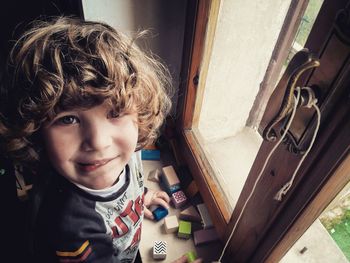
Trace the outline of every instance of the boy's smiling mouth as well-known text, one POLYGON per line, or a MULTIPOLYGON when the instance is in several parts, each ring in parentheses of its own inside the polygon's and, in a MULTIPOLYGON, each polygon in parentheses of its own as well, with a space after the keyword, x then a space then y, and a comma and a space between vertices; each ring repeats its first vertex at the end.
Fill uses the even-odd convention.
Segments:
POLYGON ((93 161, 81 162, 77 162, 78 168, 84 172, 91 172, 105 165, 116 158, 115 156, 115 158, 111 158, 98 160, 93 161))

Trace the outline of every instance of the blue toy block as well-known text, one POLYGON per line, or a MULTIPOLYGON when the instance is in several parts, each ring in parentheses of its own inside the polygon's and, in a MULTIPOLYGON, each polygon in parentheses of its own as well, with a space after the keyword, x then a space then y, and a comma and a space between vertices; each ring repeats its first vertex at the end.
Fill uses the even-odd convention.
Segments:
POLYGON ((168 210, 165 208, 161 206, 160 206, 157 208, 152 212, 155 220, 158 221, 162 219, 163 218, 168 215, 168 210))
POLYGON ((154 149, 142 149, 141 154, 141 159, 144 160, 160 160, 160 150, 154 149))

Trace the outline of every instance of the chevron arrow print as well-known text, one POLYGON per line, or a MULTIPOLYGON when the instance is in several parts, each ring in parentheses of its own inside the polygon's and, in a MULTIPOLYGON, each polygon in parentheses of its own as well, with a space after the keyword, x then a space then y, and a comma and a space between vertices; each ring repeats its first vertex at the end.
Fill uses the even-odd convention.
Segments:
POLYGON ((165 259, 167 254, 167 242, 165 241, 154 241, 153 252, 153 258, 156 259, 165 259))

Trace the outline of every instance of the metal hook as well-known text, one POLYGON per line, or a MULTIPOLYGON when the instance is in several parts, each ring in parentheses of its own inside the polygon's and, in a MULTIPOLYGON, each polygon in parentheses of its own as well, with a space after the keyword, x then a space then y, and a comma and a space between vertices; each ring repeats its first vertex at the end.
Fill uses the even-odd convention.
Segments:
MULTIPOLYGON (((269 123, 266 127, 263 132, 263 139, 270 141, 275 141, 277 137, 277 132, 273 128, 282 120, 289 115, 293 108, 294 101, 293 97, 297 82, 302 73, 310 69, 317 68, 320 64, 319 60, 313 57, 311 53, 307 49, 303 49, 296 53, 288 65, 281 79, 288 79, 286 90, 283 98, 281 106, 278 113, 269 123)), ((276 87, 276 89, 281 89, 279 86, 284 84, 285 82, 280 81, 276 87)))

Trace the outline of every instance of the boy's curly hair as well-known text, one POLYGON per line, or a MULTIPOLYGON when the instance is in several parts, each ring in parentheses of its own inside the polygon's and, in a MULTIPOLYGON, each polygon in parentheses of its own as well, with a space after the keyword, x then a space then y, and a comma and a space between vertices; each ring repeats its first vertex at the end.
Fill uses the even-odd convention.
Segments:
POLYGON ((170 78, 167 69, 157 60, 141 51, 134 42, 135 39, 130 39, 104 23, 87 21, 65 17, 58 17, 49 22, 36 21, 35 26, 24 34, 14 46, 9 57, 8 68, 8 80, 6 100, 2 102, 3 107, 0 116, 0 141, 4 152, 15 161, 35 164, 40 158, 40 129, 45 122, 50 120, 61 111, 78 107, 85 108, 96 106, 106 101, 121 112, 136 110, 138 115, 139 136, 137 150, 154 140, 157 136, 158 130, 171 107, 171 103, 167 93, 170 78))

